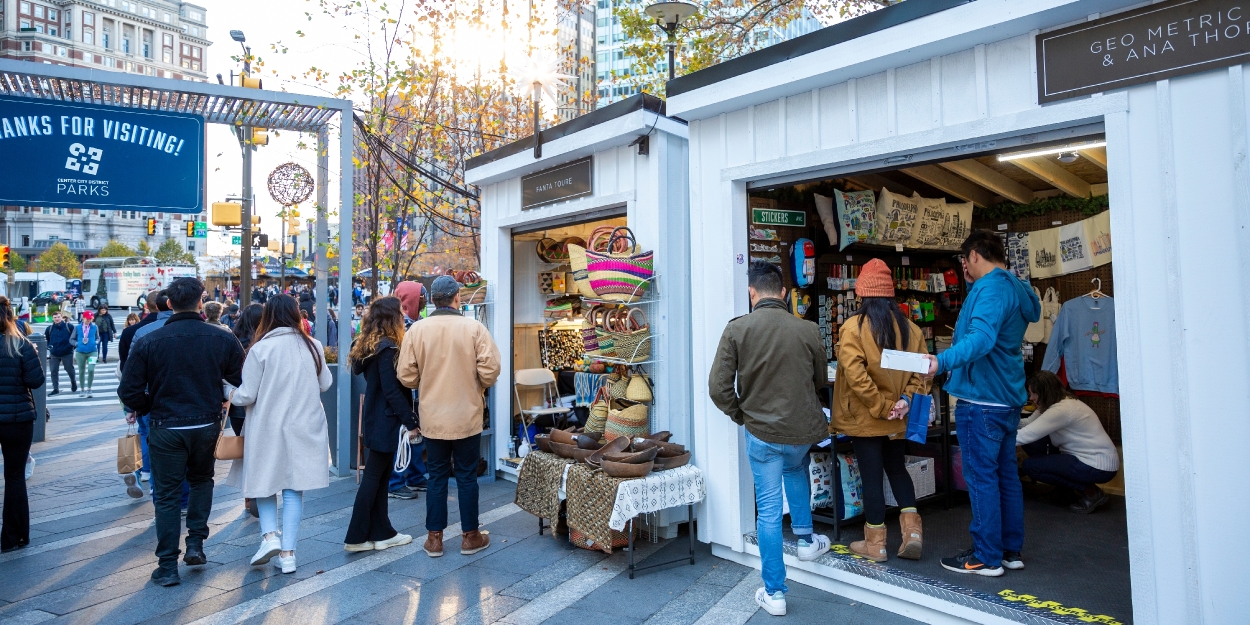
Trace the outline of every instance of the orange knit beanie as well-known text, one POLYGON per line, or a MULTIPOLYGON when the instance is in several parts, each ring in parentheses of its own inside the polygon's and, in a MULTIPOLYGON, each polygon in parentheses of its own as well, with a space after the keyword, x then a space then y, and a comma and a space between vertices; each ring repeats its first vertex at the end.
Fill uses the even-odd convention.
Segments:
POLYGON ((888 297, 893 298, 895 294, 894 283, 892 273, 886 264, 880 259, 873 259, 864 265, 857 278, 855 292, 860 297, 888 297))

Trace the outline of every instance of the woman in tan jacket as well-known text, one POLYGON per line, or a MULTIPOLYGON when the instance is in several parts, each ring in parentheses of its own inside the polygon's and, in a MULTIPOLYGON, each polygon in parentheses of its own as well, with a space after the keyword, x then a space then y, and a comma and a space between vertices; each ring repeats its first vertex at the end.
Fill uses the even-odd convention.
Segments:
POLYGON ((862 300, 861 309, 841 326, 831 431, 847 435, 851 438, 862 478, 865 515, 865 539, 851 544, 849 549, 856 554, 877 562, 887 561, 883 474, 888 477, 892 491, 901 509, 900 520, 904 540, 897 555, 903 558, 920 559, 922 551, 922 524, 915 507, 914 487, 905 465, 907 418, 913 394, 927 392, 926 383, 919 374, 881 368, 882 347, 925 354, 925 343, 921 330, 904 315, 895 301, 892 274, 883 261, 874 258, 864 266, 857 281, 856 293, 862 300))

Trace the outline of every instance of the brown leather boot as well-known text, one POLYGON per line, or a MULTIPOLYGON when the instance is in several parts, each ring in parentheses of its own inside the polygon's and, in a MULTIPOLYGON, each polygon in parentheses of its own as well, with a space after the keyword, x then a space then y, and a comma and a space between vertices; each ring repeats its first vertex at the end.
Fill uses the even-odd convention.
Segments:
POLYGON ((431 557, 441 557, 443 554, 443 531, 429 531, 422 549, 431 557))
POLYGON ((852 542, 849 546, 850 552, 876 562, 885 562, 888 558, 886 547, 886 528, 884 524, 875 528, 865 523, 864 530, 865 540, 852 542))
POLYGON ((490 540, 488 535, 478 530, 473 530, 465 533, 462 538, 462 546, 460 551, 464 555, 471 555, 489 548, 490 540))
POLYGON ((915 512, 902 512, 900 516, 900 524, 902 532, 902 544, 897 555, 901 558, 917 560, 921 559, 923 536, 921 516, 915 512))

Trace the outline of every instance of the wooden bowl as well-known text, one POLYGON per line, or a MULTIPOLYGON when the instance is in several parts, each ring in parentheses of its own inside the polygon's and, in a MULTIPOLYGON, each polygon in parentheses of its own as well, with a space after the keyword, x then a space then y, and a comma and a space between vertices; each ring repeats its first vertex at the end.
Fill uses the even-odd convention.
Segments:
POLYGON ((641 451, 612 454, 605 454, 602 460, 625 463, 638 464, 654 460, 659 450, 658 448, 652 447, 653 448, 641 451))
POLYGON ((587 450, 597 450, 603 447, 605 445, 600 440, 592 435, 581 434, 577 436, 576 444, 580 449, 587 450))
POLYGON ((652 439, 640 438, 634 438, 631 448, 638 451, 655 448, 659 450, 658 456, 662 457, 673 457, 678 456, 687 451, 682 445, 652 439))
POLYGON ((550 445, 550 436, 541 434, 534 437, 534 442, 539 450, 548 453, 554 453, 550 445))
POLYGON ((647 435, 645 438, 666 442, 671 438, 672 434, 670 431, 662 431, 647 435))
POLYGON ((686 452, 680 455, 672 457, 662 457, 656 458, 653 464, 654 471, 658 471, 673 469, 688 464, 691 456, 690 452, 686 452))
POLYGON ((550 431, 549 435, 552 441, 568 445, 576 446, 576 440, 574 435, 569 431, 557 429, 554 429, 550 431))
POLYGON ((599 466, 603 458, 606 454, 618 454, 624 451, 630 443, 630 439, 623 437, 618 437, 594 452, 588 459, 588 464, 595 466, 599 466))
POLYGON ((646 477, 652 470, 652 462, 647 462, 640 464, 621 463, 605 460, 600 464, 605 473, 611 477, 624 478, 639 478, 646 477))
POLYGON ((595 450, 589 450, 577 448, 574 448, 572 452, 573 454, 573 459, 578 462, 588 464, 587 460, 594 451, 595 450))
POLYGON ((553 453, 563 458, 574 459, 577 448, 572 445, 557 442, 553 440, 549 443, 553 453))

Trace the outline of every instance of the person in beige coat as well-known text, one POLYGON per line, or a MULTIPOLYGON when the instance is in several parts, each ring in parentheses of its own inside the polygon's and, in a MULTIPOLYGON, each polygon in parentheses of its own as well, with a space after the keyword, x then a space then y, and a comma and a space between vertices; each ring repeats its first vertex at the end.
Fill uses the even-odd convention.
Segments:
POLYGON ((882 260, 873 259, 864 266, 857 281, 856 293, 862 300, 861 309, 839 328, 838 363, 830 430, 850 436, 862 478, 865 519, 864 540, 853 542, 849 547, 853 553, 877 562, 887 561, 883 473, 887 477, 899 506, 903 541, 897 556, 910 559, 920 559, 922 552, 922 523, 915 507, 914 486, 905 466, 907 420, 913 395, 927 392, 927 384, 920 374, 882 368, 882 347, 926 354, 923 332, 902 313, 896 301, 891 271, 882 260))
POLYGON ((430 557, 439 557, 443 554, 442 536, 447 524, 447 497, 448 481, 453 469, 456 477, 462 534, 461 554, 469 555, 489 547, 489 536, 479 531, 477 470, 484 411, 484 391, 495 383, 500 373, 500 353, 485 326, 460 314, 459 283, 449 276, 440 276, 430 286, 431 298, 437 309, 426 319, 413 323, 405 333, 396 367, 399 380, 404 386, 418 390, 420 431, 425 438, 429 476, 426 504, 426 526, 428 534, 423 548, 430 557))
POLYGON ((302 491, 328 487, 329 442, 326 416, 319 395, 334 382, 321 345, 305 333, 297 302, 288 295, 276 295, 267 301, 243 367, 241 386, 224 389, 232 405, 247 407, 242 434, 245 438, 241 485, 244 496, 256 500, 262 534, 262 545, 251 561, 252 565, 265 564, 278 555, 276 565, 285 573, 293 573, 296 567, 295 550, 302 513, 302 491), (280 532, 278 528, 276 495, 282 494, 283 509, 280 532))

